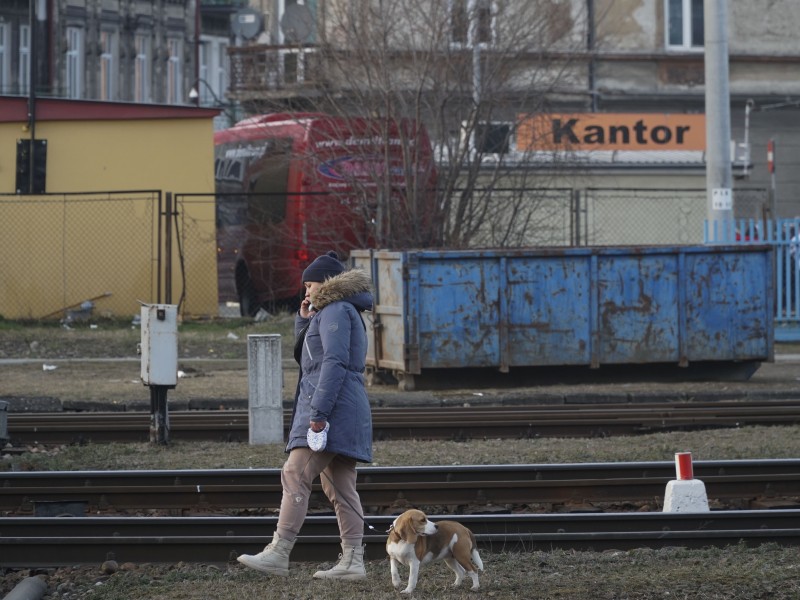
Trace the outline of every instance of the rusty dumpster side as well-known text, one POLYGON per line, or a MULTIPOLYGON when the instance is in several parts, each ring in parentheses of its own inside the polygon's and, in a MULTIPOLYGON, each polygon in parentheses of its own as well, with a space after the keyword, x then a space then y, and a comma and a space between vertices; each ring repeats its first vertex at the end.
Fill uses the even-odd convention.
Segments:
POLYGON ((353 264, 371 273, 375 287, 375 309, 368 323, 370 339, 367 367, 407 378, 431 369, 492 368, 504 373, 518 367, 582 365, 594 368, 610 365, 669 363, 684 367, 696 362, 762 362, 774 359, 772 252, 768 246, 646 246, 436 251, 419 250, 403 251, 358 250, 351 253, 353 264))

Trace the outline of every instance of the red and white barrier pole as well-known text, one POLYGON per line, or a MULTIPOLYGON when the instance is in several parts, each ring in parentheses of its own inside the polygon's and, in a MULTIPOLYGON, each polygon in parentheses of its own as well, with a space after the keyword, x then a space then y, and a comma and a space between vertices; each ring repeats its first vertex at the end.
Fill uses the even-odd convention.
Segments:
POLYGON ((679 452, 675 454, 675 459, 677 478, 679 480, 693 480, 693 473, 692 456, 691 452, 679 452))
POLYGON ((708 512, 709 508, 704 483, 694 478, 691 452, 675 452, 676 480, 668 481, 664 501, 663 512, 708 512))

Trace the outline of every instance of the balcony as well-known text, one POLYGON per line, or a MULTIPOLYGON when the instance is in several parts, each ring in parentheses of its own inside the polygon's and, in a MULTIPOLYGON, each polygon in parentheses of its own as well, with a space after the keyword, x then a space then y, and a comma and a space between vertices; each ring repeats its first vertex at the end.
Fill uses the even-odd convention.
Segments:
POLYGON ((240 8, 244 8, 248 6, 248 0, 201 0, 201 9, 211 7, 223 7, 240 8))
POLYGON ((231 68, 229 94, 233 100, 239 101, 256 100, 260 98, 278 99, 303 96, 309 97, 318 95, 322 82, 320 76, 319 61, 316 46, 305 46, 252 45, 240 47, 229 47, 228 52, 231 68))

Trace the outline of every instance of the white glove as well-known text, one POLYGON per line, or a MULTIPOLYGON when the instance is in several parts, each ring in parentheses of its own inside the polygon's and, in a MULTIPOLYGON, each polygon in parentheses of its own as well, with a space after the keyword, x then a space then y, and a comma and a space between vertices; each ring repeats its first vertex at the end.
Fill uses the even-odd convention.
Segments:
POLYGON ((320 451, 324 450, 327 444, 327 433, 330 427, 330 423, 326 422, 325 428, 319 432, 315 432, 310 428, 308 429, 307 436, 307 441, 309 448, 313 451, 320 451))

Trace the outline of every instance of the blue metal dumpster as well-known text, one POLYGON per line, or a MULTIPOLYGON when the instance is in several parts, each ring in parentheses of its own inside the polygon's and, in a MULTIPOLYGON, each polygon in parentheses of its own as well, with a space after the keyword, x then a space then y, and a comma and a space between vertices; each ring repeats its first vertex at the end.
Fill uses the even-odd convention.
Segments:
POLYGON ((433 251, 398 251, 358 250, 351 253, 352 263, 370 273, 375 285, 376 300, 370 328, 369 370, 392 372, 406 389, 414 387, 414 378, 432 369, 467 369, 489 367, 505 373, 517 367, 585 365, 594 368, 609 365, 669 363, 682 366, 705 361, 756 363, 774 360, 772 258, 769 246, 662 246, 433 251))

